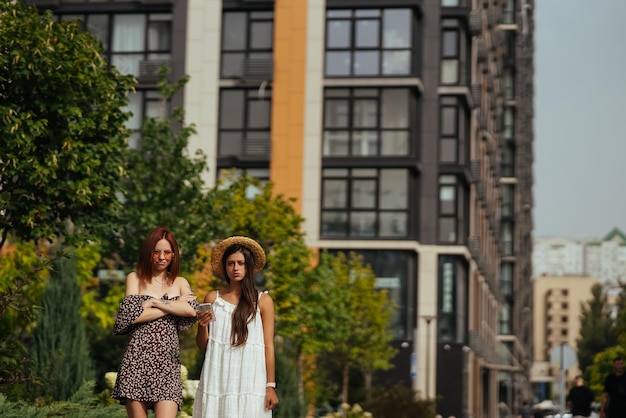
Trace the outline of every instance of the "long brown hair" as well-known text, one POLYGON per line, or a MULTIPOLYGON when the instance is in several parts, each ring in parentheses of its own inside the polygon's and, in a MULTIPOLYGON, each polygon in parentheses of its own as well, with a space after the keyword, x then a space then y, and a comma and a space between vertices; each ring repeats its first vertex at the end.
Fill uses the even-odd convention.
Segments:
MULTIPOLYGON (((227 272, 226 267, 226 261, 229 256, 240 251, 244 256, 246 271, 245 276, 241 283, 242 291, 240 300, 232 315, 231 344, 234 347, 241 346, 246 343, 248 335, 248 329, 247 325, 255 316, 258 304, 258 293, 254 285, 254 258, 251 251, 247 247, 240 245, 232 245, 224 251, 221 262, 225 272, 227 272)), ((226 274, 226 280, 230 284, 230 277, 226 274)))
POLYGON ((173 252, 171 261, 167 269, 168 275, 166 279, 169 285, 178 277, 180 265, 180 258, 179 247, 175 237, 169 229, 162 227, 157 227, 150 232, 144 241, 140 251, 136 268, 136 273, 140 279, 150 282, 152 278, 153 260, 153 255, 157 242, 163 239, 167 240, 170 244, 173 252))

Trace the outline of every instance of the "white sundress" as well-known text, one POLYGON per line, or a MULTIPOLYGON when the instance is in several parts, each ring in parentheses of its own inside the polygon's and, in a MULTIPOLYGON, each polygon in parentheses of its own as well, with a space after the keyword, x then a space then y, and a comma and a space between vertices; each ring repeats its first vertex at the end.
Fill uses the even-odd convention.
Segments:
POLYGON ((245 345, 237 347, 231 345, 232 314, 237 306, 222 299, 218 292, 213 306, 215 321, 210 324, 209 337, 205 358, 195 399, 193 413, 193 418, 271 418, 273 412, 265 410, 266 376, 265 351, 262 322, 259 308, 256 312, 254 319, 248 323, 248 337, 245 345))

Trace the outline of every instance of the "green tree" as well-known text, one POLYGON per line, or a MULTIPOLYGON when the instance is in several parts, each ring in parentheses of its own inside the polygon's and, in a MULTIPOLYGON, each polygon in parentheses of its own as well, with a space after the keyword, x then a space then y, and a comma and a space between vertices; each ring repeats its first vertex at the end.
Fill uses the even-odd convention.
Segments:
POLYGON ((577 339, 578 360, 580 369, 584 372, 593 362, 594 356, 608 347, 614 346, 618 344, 618 334, 615 326, 615 322, 612 318, 606 294, 604 293, 601 285, 597 284, 591 288, 592 298, 588 301, 581 304, 581 322, 580 335, 577 339))
POLYGON ((0 6, 0 135, 2 142, 0 153, 0 247, 5 243, 8 233, 26 240, 66 235, 68 225, 72 225, 74 236, 100 236, 108 229, 109 221, 115 217, 121 206, 115 195, 119 181, 124 175, 123 154, 127 132, 124 125, 129 115, 123 110, 127 102, 127 93, 133 89, 134 79, 130 76, 122 76, 113 68, 109 68, 101 53, 101 43, 88 32, 81 31, 77 22, 55 22, 50 11, 40 14, 35 7, 28 7, 19 1, 2 1, 0 6))
POLYGON ((121 187, 124 205, 119 224, 115 229, 123 244, 119 248, 122 259, 130 269, 133 266, 144 238, 154 227, 161 226, 168 227, 175 234, 184 254, 181 261, 183 271, 190 271, 192 260, 199 246, 210 241, 225 228, 224 215, 229 211, 225 208, 217 207, 215 197, 219 191, 204 194, 201 174, 206 168, 206 156, 199 151, 193 156, 189 155, 188 150, 189 139, 195 132, 194 125, 184 125, 184 111, 182 107, 177 107, 168 114, 167 109, 172 97, 189 81, 186 76, 171 86, 167 81, 167 70, 162 68, 158 88, 162 96, 162 113, 159 117, 147 118, 144 122, 140 144, 137 148, 128 150, 126 165, 128 177, 123 180, 121 187))
POLYGON ((77 279, 77 264, 75 258, 60 258, 54 262, 52 274, 43 295, 42 306, 37 325, 33 332, 33 357, 36 376, 41 380, 41 385, 37 390, 46 398, 51 398, 57 400, 68 400, 80 387, 84 382, 93 379, 93 371, 84 321, 80 314, 81 298, 81 292, 77 279))
POLYGON ((19 397, 24 383, 31 379, 26 369, 30 361, 26 343, 37 314, 43 292, 48 275, 48 268, 51 262, 45 255, 47 251, 47 245, 43 244, 37 246, 33 243, 14 240, 9 237, 8 243, 0 249, 0 333, 2 337, 0 344, 0 390, 11 398, 19 397))
POLYGON ((604 387, 604 381, 607 375, 613 371, 612 363, 614 358, 618 356, 625 357, 626 355, 626 348, 623 346, 613 346, 605 348, 603 351, 597 353, 594 357, 593 362, 586 370, 588 386, 593 391, 596 396, 596 400, 600 400, 600 396, 604 387))
POLYGON ((347 404, 350 373, 351 369, 360 370, 363 374, 367 392, 371 387, 372 375, 373 371, 391 368, 390 360, 396 354, 391 345, 390 319, 395 307, 387 296, 386 290, 376 290, 376 277, 370 266, 364 265, 361 257, 353 253, 348 257, 340 252, 334 256, 325 252, 321 254, 319 265, 314 269, 307 297, 312 297, 316 302, 303 301, 304 318, 307 328, 303 343, 304 352, 324 353, 326 359, 336 364, 342 372, 342 402, 347 404))
MULTIPOLYGON (((214 190, 217 207, 229 208, 227 213, 219 219, 225 229, 216 239, 225 238, 232 235, 244 235, 257 239, 267 253, 267 260, 260 285, 270 291, 275 304, 276 313, 279 319, 277 323, 277 334, 287 336, 292 333, 283 331, 287 328, 299 327, 298 323, 299 319, 294 312, 300 301, 303 275, 310 267, 311 252, 304 242, 304 235, 301 231, 303 218, 297 214, 293 206, 293 200, 274 193, 272 183, 262 184, 258 179, 243 175, 238 177, 231 173, 225 173, 221 181, 214 190)), ((207 263, 211 252, 207 252, 203 262, 207 263)))

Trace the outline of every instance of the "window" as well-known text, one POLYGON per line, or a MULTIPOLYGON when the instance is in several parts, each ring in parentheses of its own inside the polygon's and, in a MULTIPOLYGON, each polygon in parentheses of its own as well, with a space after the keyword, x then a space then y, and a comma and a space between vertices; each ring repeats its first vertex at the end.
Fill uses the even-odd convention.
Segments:
POLYGON ((562 289, 561 292, 562 296, 568 296, 568 289, 562 289))
POLYGON ((465 217, 466 200, 467 190, 462 188, 459 184, 456 175, 439 175, 439 203, 438 226, 438 241, 441 243, 457 243, 460 237, 465 237, 467 232, 462 221, 465 217))
POLYGON ((504 6, 502 18, 504 24, 514 24, 515 22, 515 0, 506 0, 504 6))
POLYGON ((500 266, 500 290, 503 295, 509 296, 513 294, 514 265, 510 262, 502 262, 500 266))
POLYGON ((441 67, 440 80, 442 85, 455 85, 464 83, 466 79, 465 73, 463 71, 467 49, 465 36, 458 19, 443 19, 442 23, 441 42, 441 67))
POLYGON ((514 223, 511 221, 501 221, 501 233, 502 255, 505 256, 509 256, 514 255, 514 244, 513 239, 514 223))
POLYGON ((222 30, 221 73, 221 78, 238 78, 242 76, 243 68, 242 63, 247 59, 260 61, 264 60, 271 61, 273 48, 273 11, 238 12, 227 11, 223 13, 222 30))
POLYGON ((443 96, 440 100, 440 130, 439 153, 439 163, 454 163, 456 164, 465 162, 466 158, 465 156, 466 132, 468 124, 466 108, 462 105, 457 97, 449 96, 443 96))
POLYGON ((515 74, 513 68, 508 67, 503 70, 503 84, 504 96, 505 100, 510 101, 515 100, 515 74))
POLYGON ((515 114, 514 107, 510 106, 505 106, 503 116, 503 140, 510 141, 514 140, 515 130, 515 114))
POLYGON ((515 173, 515 144, 511 141, 507 141, 502 144, 501 177, 514 177, 515 173))
POLYGON ((342 156, 361 157, 382 156, 389 157, 410 155, 412 146, 412 132, 416 132, 414 112, 414 101, 409 89, 399 88, 382 89, 368 88, 358 88, 354 89, 325 89, 323 156, 328 157, 338 157, 342 156))
POLYGON ((512 219, 515 213, 515 185, 511 184, 505 184, 501 186, 502 197, 501 206, 501 214, 502 218, 512 219))
POLYGON ((266 90, 265 95, 260 97, 257 89, 221 89, 220 95, 218 153, 218 157, 234 157, 238 162, 253 161, 262 162, 267 166, 269 162, 271 149, 270 130, 271 108, 271 91, 266 90))
POLYGON ((466 309, 467 287, 466 282, 467 272, 467 268, 460 258, 446 255, 442 255, 439 259, 438 311, 437 317, 438 341, 459 342, 464 341, 464 336, 466 332, 466 309))
POLYGON ((131 14, 117 14, 59 15, 60 19, 67 20, 79 19, 83 22, 84 28, 102 41, 104 53, 109 63, 113 65, 123 74, 131 74, 140 77, 140 62, 145 61, 162 61, 171 59, 171 53, 172 17, 171 13, 135 13, 131 14))
POLYGON ((367 77, 390 76, 406 76, 414 73, 413 65, 414 43, 414 15, 411 9, 395 8, 397 9, 338 9, 328 10, 326 16, 326 37, 325 76, 330 77, 367 77))
POLYGON ((126 123, 126 128, 132 131, 131 132, 128 142, 129 147, 136 149, 141 149, 141 131, 143 123, 146 118, 162 118, 170 114, 169 104, 164 104, 163 98, 158 91, 152 90, 137 89, 135 93, 130 93, 127 108, 132 114, 126 123))
POLYGON ((163 116, 169 114, 169 109, 162 104, 162 96, 154 89, 146 88, 146 84, 152 84, 158 80, 158 69, 161 64, 165 64, 171 59, 172 37, 172 13, 144 13, 110 14, 95 13, 93 14, 59 14, 58 18, 64 20, 71 20, 80 19, 85 29, 102 41, 104 55, 108 62, 123 74, 131 74, 137 77, 144 86, 138 87, 136 92, 129 94, 129 102, 127 108, 133 113, 125 125, 131 132, 128 145, 133 148, 141 148, 141 129, 145 118, 163 116), (145 65, 151 63, 155 65, 145 65))
POLYGON ((409 229, 409 172, 405 169, 385 169, 369 168, 367 169, 324 169, 322 175, 322 200, 321 233, 325 238, 338 237, 353 237, 358 238, 385 237, 407 237, 409 229))
POLYGON ((504 50, 503 61, 505 66, 515 66, 516 62, 516 35, 515 31, 506 31, 505 34, 504 50))
MULTIPOLYGON (((234 178, 238 178, 246 175, 254 178, 260 180, 261 184, 264 185, 268 183, 270 178, 269 168, 247 168, 243 169, 239 168, 234 168, 234 178)), ((229 176, 227 177, 223 175, 226 173, 220 170, 217 175, 219 179, 225 180, 224 182, 224 186, 227 187, 231 184, 231 177, 229 176)), ((249 189, 246 194, 250 199, 260 191, 256 190, 257 189, 249 185, 249 189)))
POLYGON ((512 323, 511 306, 510 302, 505 302, 502 306, 502 308, 500 313, 499 334, 504 335, 511 334, 512 330, 512 323))

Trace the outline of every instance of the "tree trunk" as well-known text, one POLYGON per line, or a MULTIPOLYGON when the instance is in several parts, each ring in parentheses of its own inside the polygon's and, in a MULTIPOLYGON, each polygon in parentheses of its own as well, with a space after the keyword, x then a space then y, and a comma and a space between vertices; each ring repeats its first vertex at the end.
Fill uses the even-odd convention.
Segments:
POLYGON ((348 403, 348 397, 349 377, 350 369, 349 365, 345 365, 343 369, 343 374, 342 395, 342 403, 348 403))
POLYGON ((372 385, 373 374, 371 370, 363 370, 364 379, 365 387, 365 401, 369 401, 370 396, 370 392, 372 385))

